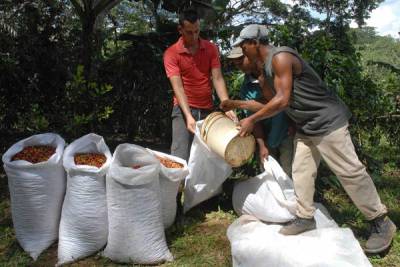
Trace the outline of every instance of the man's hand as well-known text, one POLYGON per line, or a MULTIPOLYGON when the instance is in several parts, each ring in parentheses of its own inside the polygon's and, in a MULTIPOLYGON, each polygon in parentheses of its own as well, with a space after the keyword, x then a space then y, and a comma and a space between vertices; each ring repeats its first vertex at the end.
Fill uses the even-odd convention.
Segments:
POLYGON ((239 136, 243 137, 248 135, 252 133, 254 126, 254 122, 249 118, 244 118, 246 119, 242 119, 239 123, 240 128, 239 129, 239 136))
POLYGON ((269 150, 268 149, 265 145, 260 145, 259 143, 259 152, 260 162, 263 162, 263 160, 268 158, 269 154, 269 150))
POLYGON ((237 107, 236 102, 235 100, 228 99, 223 101, 222 101, 220 105, 220 108, 224 111, 226 112, 236 108, 237 107))
POLYGON ((188 130, 189 131, 194 134, 195 134, 196 124, 196 123, 195 119, 191 116, 187 116, 186 121, 186 126, 188 130))
POLYGON ((236 123, 237 123, 239 122, 235 112, 231 110, 224 113, 230 118, 230 119, 236 123))

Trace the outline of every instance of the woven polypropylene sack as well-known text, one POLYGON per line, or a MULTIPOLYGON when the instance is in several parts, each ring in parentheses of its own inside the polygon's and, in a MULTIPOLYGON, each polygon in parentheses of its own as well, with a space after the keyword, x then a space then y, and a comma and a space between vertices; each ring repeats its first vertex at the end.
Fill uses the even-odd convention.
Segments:
POLYGON ((114 261, 121 262, 128 262, 140 264, 155 264, 167 261, 172 261, 173 258, 167 246, 165 236, 161 209, 159 180, 160 162, 144 148, 133 144, 121 144, 115 150, 110 168, 106 178, 109 229, 108 242, 103 254, 107 257, 114 261))
POLYGON ((47 248, 58 238, 59 224, 62 204, 65 192, 65 172, 62 163, 62 158, 64 150, 65 142, 59 135, 52 133, 45 133, 32 136, 18 142, 10 147, 2 157, 5 171, 8 177, 8 182, 11 200, 11 205, 12 217, 17 239, 22 248, 35 260, 47 248), (33 164, 24 160, 11 161, 13 156, 27 146, 45 146, 55 147, 57 151, 46 161, 33 164))
POLYGON ((208 147, 203 141, 200 136, 200 130, 203 121, 198 121, 196 124, 196 130, 192 144, 188 163, 189 173, 185 180, 184 197, 184 212, 186 212, 196 205, 220 193, 222 184, 229 176, 232 172, 232 168, 224 159, 208 148, 208 147))
POLYGON ((282 225, 276 224, 266 224, 260 221, 253 216, 247 215, 243 215, 232 223, 228 228, 227 235, 231 245, 232 266, 237 267, 262 267, 266 266, 271 267, 292 267, 307 266, 330 267, 371 267, 371 266, 360 245, 349 228, 340 228, 335 224, 325 224, 330 221, 321 213, 315 217, 317 224, 317 229, 292 236, 286 236, 278 233, 282 225))
POLYGON ((233 208, 238 215, 252 215, 261 220, 267 222, 273 222, 280 223, 289 221, 295 218, 296 202, 292 180, 286 175, 279 164, 270 155, 267 160, 264 161, 264 172, 256 176, 244 181, 237 182, 234 186, 232 197, 233 208))
POLYGON ((65 150, 63 160, 63 164, 67 173, 67 186, 66 193, 63 205, 59 232, 58 255, 58 263, 59 265, 77 260, 93 254, 105 246, 108 234, 108 225, 106 195, 105 176, 111 163, 112 157, 109 149, 104 140, 101 136, 91 133, 80 138, 71 143, 65 150), (99 168, 87 165, 75 165, 74 156, 79 153, 92 153, 103 154, 106 158, 106 162, 99 168))
POLYGON ((167 228, 171 226, 174 222, 176 214, 177 206, 176 198, 180 184, 185 178, 189 174, 189 170, 186 161, 180 158, 160 152, 148 149, 151 153, 157 156, 162 157, 175 162, 182 164, 184 166, 181 168, 168 168, 161 164, 160 167, 160 174, 159 174, 161 198, 162 210, 164 227, 167 228))

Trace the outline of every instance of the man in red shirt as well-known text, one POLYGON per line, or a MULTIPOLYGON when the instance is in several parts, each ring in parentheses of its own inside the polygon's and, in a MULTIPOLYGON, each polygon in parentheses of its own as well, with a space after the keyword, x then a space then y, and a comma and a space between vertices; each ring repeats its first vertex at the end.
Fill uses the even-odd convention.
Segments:
MULTIPOLYGON (((213 110, 212 88, 211 81, 221 102, 228 99, 228 95, 224 79, 221 72, 218 49, 214 44, 206 40, 199 38, 200 24, 198 16, 196 11, 190 9, 184 11, 179 17, 179 21, 178 30, 181 36, 178 41, 167 49, 164 54, 164 64, 167 75, 171 83, 174 93, 174 105, 172 113, 172 137, 171 154, 179 157, 188 160, 191 145, 195 131, 195 122, 204 118, 213 110)), ((237 120, 235 113, 232 111, 226 113, 232 120, 237 120)))

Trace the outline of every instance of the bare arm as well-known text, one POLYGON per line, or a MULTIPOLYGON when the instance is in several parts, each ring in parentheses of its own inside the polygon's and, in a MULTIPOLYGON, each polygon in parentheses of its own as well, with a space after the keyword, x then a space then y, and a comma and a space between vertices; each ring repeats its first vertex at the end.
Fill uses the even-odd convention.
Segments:
POLYGON ((260 110, 249 117, 244 119, 240 122, 241 126, 240 135, 243 136, 248 134, 252 132, 255 123, 263 119, 274 116, 288 107, 292 89, 293 81, 293 75, 292 71, 293 63, 293 55, 286 53, 282 53, 277 55, 273 58, 272 65, 275 74, 274 81, 274 85, 276 93, 268 103, 260 110))
MULTIPOLYGON (((217 94, 222 104, 223 101, 230 99, 229 98, 225 82, 220 68, 212 68, 211 72, 212 76, 212 81, 217 94)), ((236 114, 231 110, 226 112, 226 115, 233 120, 233 121, 238 122, 238 120, 236 114)))
POLYGON ((291 94, 293 81, 292 64, 292 55, 286 53, 282 53, 274 57, 272 64, 274 71, 275 76, 274 79, 274 85, 276 93, 272 98, 262 109, 250 116, 251 119, 255 122, 259 121, 266 118, 271 117, 282 111, 288 107, 291 94))
POLYGON ((226 100, 221 103, 221 108, 225 111, 231 110, 236 108, 248 110, 252 112, 256 112, 260 110, 264 107, 265 103, 262 103, 258 101, 254 100, 226 100))
POLYGON ((173 76, 169 78, 169 79, 173 89, 175 96, 182 111, 186 120, 187 129, 193 133, 195 132, 195 121, 191 113, 190 107, 189 107, 186 94, 185 94, 182 81, 180 76, 173 76))
POLYGON ((214 87, 221 102, 227 99, 229 99, 227 91, 225 82, 220 68, 213 68, 211 71, 212 76, 212 80, 214 87))

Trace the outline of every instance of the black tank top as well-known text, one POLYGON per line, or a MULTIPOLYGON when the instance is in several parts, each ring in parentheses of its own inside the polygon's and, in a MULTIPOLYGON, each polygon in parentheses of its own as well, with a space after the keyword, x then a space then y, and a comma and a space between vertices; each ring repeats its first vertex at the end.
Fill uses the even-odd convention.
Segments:
POLYGON ((345 125, 351 116, 350 111, 344 103, 333 91, 329 89, 316 72, 300 57, 296 51, 288 47, 272 47, 267 58, 264 69, 268 85, 275 91, 273 80, 274 80, 274 73, 272 67, 272 59, 277 53, 286 52, 294 55, 301 61, 302 70, 300 74, 293 76, 293 86, 289 106, 285 111, 290 118, 296 123, 298 132, 308 135, 325 135, 345 125))

